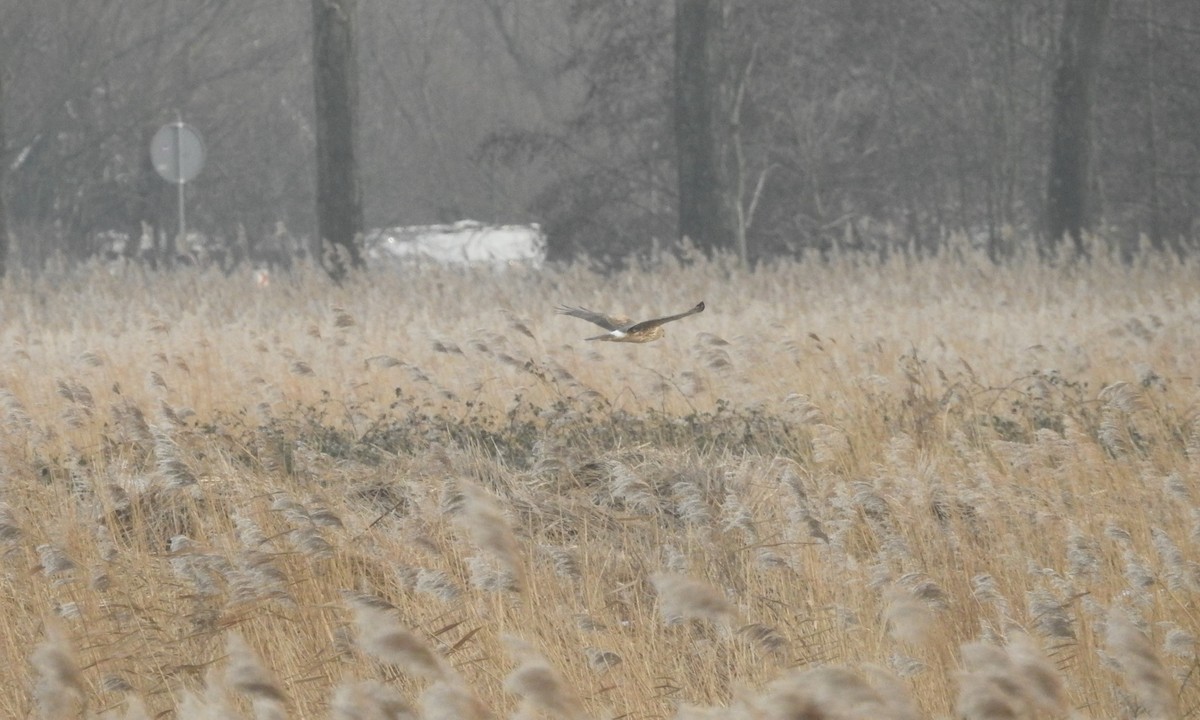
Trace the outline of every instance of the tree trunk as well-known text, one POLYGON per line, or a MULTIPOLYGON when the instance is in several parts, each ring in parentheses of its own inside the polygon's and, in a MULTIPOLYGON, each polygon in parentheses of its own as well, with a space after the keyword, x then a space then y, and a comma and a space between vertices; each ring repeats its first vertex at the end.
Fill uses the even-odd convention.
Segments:
POLYGON ((717 116, 718 84, 714 66, 717 47, 717 30, 720 26, 720 0, 675 0, 675 135, 677 155, 679 218, 678 231, 708 255, 729 245, 730 235, 726 221, 725 196, 722 190, 717 116))
POLYGON ((1146 30, 1147 42, 1146 61, 1146 123, 1145 130, 1146 152, 1149 168, 1147 174, 1148 188, 1147 188, 1149 211, 1149 238, 1153 249, 1158 252, 1164 250, 1164 236, 1162 218, 1162 208, 1159 181, 1160 170, 1158 160, 1158 94, 1156 90, 1157 60, 1158 48, 1156 7, 1152 0, 1147 5, 1146 30))
POLYGON ((1047 245, 1042 249, 1046 252, 1052 251, 1065 236, 1071 236, 1077 254, 1083 254, 1082 233, 1088 226, 1087 213, 1090 143, 1090 120, 1102 38, 1111 0, 1066 0, 1059 40, 1057 67, 1052 87, 1052 105, 1050 159, 1047 196, 1047 245))
POLYGON ((355 27, 356 0, 313 0, 313 27, 314 43, 313 62, 316 124, 318 245, 314 249, 321 263, 332 278, 339 281, 345 276, 347 259, 353 268, 362 268, 363 262, 360 247, 363 218, 356 150, 358 130, 358 99, 355 27))
POLYGON ((7 146, 4 117, 5 117, 4 68, 0 64, 0 278, 4 277, 7 271, 9 251, 9 240, 4 190, 5 184, 5 171, 8 165, 7 146))

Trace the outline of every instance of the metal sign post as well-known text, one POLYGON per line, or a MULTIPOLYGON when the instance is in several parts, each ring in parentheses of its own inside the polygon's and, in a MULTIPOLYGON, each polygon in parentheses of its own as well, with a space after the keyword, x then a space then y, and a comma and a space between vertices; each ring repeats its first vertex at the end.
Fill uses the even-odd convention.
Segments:
POLYGON ((151 159, 156 170, 164 179, 178 186, 177 198, 178 204, 178 242, 185 242, 186 233, 185 184, 196 177, 204 164, 205 156, 205 148, 201 135, 191 126, 181 120, 162 126, 153 137, 150 148, 151 159))

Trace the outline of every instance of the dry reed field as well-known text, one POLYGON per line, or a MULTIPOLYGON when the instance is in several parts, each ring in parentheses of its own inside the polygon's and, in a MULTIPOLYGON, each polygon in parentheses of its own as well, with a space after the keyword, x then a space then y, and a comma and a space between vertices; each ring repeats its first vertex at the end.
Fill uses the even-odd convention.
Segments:
POLYGON ((948 259, 790 263, 750 271, 716 261, 600 275, 578 267, 499 273, 445 269, 373 274, 340 288, 305 270, 260 289, 243 276, 98 270, 0 285, 0 718, 517 718, 1180 718, 1196 715, 1200 696, 1195 636, 1200 630, 1200 434, 1196 366, 1200 351, 1200 287, 1194 267, 1165 260, 1129 267, 1103 259, 1066 267, 948 259), (552 311, 560 303, 643 317, 683 311, 704 299, 707 311, 666 326, 667 338, 652 344, 584 343, 598 328, 552 311))

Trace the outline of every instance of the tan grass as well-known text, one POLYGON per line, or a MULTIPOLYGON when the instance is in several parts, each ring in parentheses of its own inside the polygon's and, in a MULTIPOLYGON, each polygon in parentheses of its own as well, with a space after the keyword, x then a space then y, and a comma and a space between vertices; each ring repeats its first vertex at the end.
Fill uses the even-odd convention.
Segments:
POLYGON ((521 717, 1109 717, 1177 714, 1200 704, 1195 646, 1200 545, 1200 423, 1195 358, 1200 356, 1200 290, 1192 267, 1162 259, 1129 268, 1104 258, 1060 269, 1025 263, 999 268, 969 256, 922 261, 786 263, 754 270, 706 261, 600 276, 578 267, 504 273, 430 268, 334 287, 307 269, 262 288, 239 276, 103 272, 0 284, 0 716, 450 718, 521 717), (581 343, 577 325, 552 314, 563 303, 644 316, 703 298, 709 309, 655 343, 635 347, 581 343))

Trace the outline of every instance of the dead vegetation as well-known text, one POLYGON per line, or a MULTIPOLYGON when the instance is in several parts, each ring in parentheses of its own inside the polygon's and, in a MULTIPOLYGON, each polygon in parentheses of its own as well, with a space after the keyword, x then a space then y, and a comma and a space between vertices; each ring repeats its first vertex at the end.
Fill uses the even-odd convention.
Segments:
POLYGON ((602 277, 577 268, 503 275, 432 269, 407 278, 376 276, 341 289, 304 275, 266 287, 210 275, 74 277, 61 293, 17 279, 0 289, 0 539, 3 569, 0 716, 17 717, 647 718, 1186 717, 1196 708, 1200 445, 1195 365, 1200 343, 1200 289, 1187 265, 995 266, 945 259, 875 265, 800 263, 747 271, 713 262, 602 277), (614 307, 633 316, 704 296, 710 310, 658 343, 636 347, 586 345, 552 310, 559 303, 614 307))

